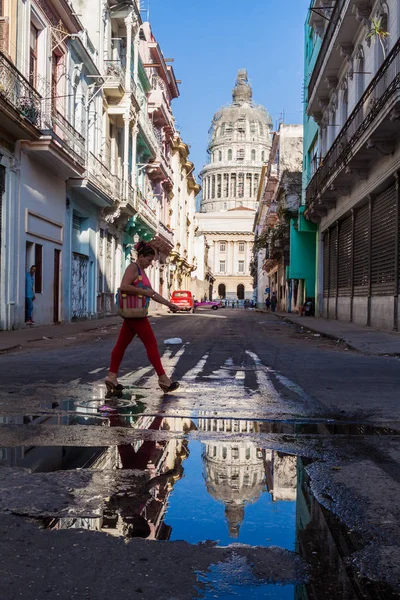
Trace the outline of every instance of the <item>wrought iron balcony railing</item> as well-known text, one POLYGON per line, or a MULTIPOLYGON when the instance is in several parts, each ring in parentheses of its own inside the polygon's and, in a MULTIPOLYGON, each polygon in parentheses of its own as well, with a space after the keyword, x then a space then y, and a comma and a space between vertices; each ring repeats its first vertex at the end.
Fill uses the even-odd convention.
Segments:
POLYGON ((157 230, 158 222, 155 211, 151 208, 145 198, 141 197, 141 194, 138 193, 137 198, 137 207, 139 215, 146 221, 147 221, 150 226, 156 230, 157 230))
POLYGON ((139 114, 139 123, 150 144, 155 152, 156 153, 162 149, 161 144, 155 132, 155 129, 142 108, 139 114))
POLYGON ((112 174, 105 164, 98 159, 89 151, 87 167, 87 173, 88 179, 92 181, 96 186, 100 186, 107 195, 114 200, 118 195, 119 184, 118 179, 116 176, 112 174))
POLYGON ((116 59, 117 60, 104 60, 104 73, 110 83, 116 81, 125 89, 125 70, 120 60, 116 59))
POLYGON ((10 104, 17 112, 34 126, 40 127, 41 121, 41 97, 38 93, 16 68, 13 63, 9 60, 0 51, 0 96, 10 104))
POLYGON ((399 39, 374 77, 347 120, 333 144, 323 159, 321 164, 312 178, 306 190, 307 205, 322 193, 334 174, 343 169, 354 154, 355 146, 362 136, 370 127, 394 94, 400 90, 400 37, 399 39))
POLYGON ((160 222, 158 224, 158 233, 162 235, 163 237, 169 241, 171 245, 174 245, 174 234, 164 223, 160 222))
POLYGON ((328 23, 315 65, 308 84, 308 100, 310 100, 314 88, 321 72, 322 66, 332 39, 340 20, 343 7, 346 5, 347 0, 335 0, 335 4, 330 17, 328 23))
POLYGON ((86 154, 85 139, 69 122, 64 115, 53 107, 50 111, 50 113, 44 115, 41 128, 44 133, 50 132, 49 133, 56 136, 64 148, 71 154, 78 164, 85 167, 86 161, 86 154))

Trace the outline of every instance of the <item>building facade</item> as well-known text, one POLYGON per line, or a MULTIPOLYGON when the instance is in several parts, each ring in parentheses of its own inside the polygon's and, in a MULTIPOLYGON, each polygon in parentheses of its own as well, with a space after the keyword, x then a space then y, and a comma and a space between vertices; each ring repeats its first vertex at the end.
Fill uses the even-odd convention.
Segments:
MULTIPOLYGON (((37 324, 55 323, 112 314, 116 310, 114 299, 124 269, 134 257, 133 246, 140 239, 153 242, 157 257, 149 272, 151 282, 157 292, 167 296, 170 287, 168 261, 176 242, 171 226, 174 198, 174 177, 182 177, 173 168, 173 147, 176 134, 171 102, 180 95, 173 69, 165 59, 148 23, 142 23, 139 3, 135 0, 72 0, 19 0, 15 2, 4 0, 0 8, 0 330, 22 327, 25 321, 25 274, 32 264, 36 264, 34 318, 37 324)), ((180 240, 189 254, 193 255, 195 195, 198 191, 192 175, 186 187, 193 187, 179 210, 182 223, 188 213, 191 226, 185 228, 180 240)))
POLYGON ((303 126, 281 124, 278 131, 273 134, 271 149, 267 165, 263 168, 258 195, 260 203, 254 222, 255 241, 253 273, 257 276, 257 301, 260 306, 264 305, 266 297, 275 293, 278 299, 278 309, 290 311, 298 306, 302 296, 302 280, 291 273, 292 265, 297 256, 291 256, 291 237, 296 228, 298 220, 298 210, 301 199, 301 180, 303 149, 303 126))
POLYGON ((239 70, 233 93, 233 103, 219 110, 214 116, 210 132, 210 140, 208 148, 209 161, 200 174, 202 181, 203 192, 200 212, 197 216, 200 231, 204 233, 210 246, 209 255, 209 266, 215 278, 213 293, 214 297, 240 300, 253 298, 253 287, 250 267, 254 237, 252 232, 254 217, 257 206, 257 195, 262 165, 269 158, 270 142, 271 118, 263 107, 252 102, 252 90, 245 70, 239 70))
POLYGON ((306 217, 319 224, 317 304, 319 314, 325 317, 388 329, 399 329, 399 222, 400 106, 398 93, 400 77, 400 9, 397 0, 376 0, 370 3, 353 1, 336 1, 330 10, 323 8, 321 2, 314 2, 315 11, 310 12, 310 24, 321 39, 321 48, 308 84, 307 114, 312 115, 319 126, 318 144, 321 161, 306 188, 306 217), (324 19, 316 13, 326 12, 324 19))

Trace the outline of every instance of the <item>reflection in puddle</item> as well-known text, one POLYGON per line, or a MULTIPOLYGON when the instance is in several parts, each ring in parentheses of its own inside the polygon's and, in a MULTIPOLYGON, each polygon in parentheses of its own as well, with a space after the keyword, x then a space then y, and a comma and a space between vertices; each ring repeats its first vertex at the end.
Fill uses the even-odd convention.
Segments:
MULTIPOLYGON (((367 598, 376 600, 394 598, 391 592, 376 584, 359 580, 346 559, 364 544, 347 531, 332 514, 321 507, 312 494, 302 458, 256 447, 250 436, 235 441, 207 439, 207 432, 237 433, 280 433, 292 433, 295 425, 289 423, 277 424, 255 421, 212 419, 202 416, 196 421, 183 417, 166 417, 143 414, 144 405, 137 399, 99 406, 99 400, 80 404, 75 415, 56 417, 69 422, 87 424, 90 419, 103 426, 134 428, 140 430, 183 432, 181 436, 167 440, 137 439, 134 443, 108 447, 30 447, 0 448, 0 460, 3 464, 25 467, 37 472, 86 468, 111 471, 127 470, 127 484, 103 498, 103 506, 96 518, 77 517, 47 518, 44 525, 52 529, 82 528, 104 532, 127 539, 141 537, 150 540, 184 540, 193 544, 211 539, 221 546, 237 543, 263 547, 276 546, 296 551, 311 567, 310 584, 280 586, 261 580, 252 573, 251 566, 243 563, 232 568, 222 564, 212 565, 207 573, 199 574, 198 598, 276 598, 280 600, 327 600, 333 598, 367 598), (204 443, 184 435, 195 429, 203 433, 204 443), (141 476, 135 476, 134 470, 141 472, 141 476)), ((329 426, 303 423, 295 433, 315 433, 315 429, 329 426)), ((362 433, 356 423, 351 433, 362 433)), ((364 434, 379 433, 369 428, 364 434)))
POLYGON ((246 600, 250 599, 287 600, 293 600, 295 587, 292 585, 284 585, 265 583, 259 580, 254 574, 245 557, 239 556, 234 556, 228 562, 211 565, 206 574, 202 573, 198 574, 198 580, 205 588, 198 590, 197 600, 209 600, 213 598, 218 598, 221 600, 231 600, 232 598, 246 600))

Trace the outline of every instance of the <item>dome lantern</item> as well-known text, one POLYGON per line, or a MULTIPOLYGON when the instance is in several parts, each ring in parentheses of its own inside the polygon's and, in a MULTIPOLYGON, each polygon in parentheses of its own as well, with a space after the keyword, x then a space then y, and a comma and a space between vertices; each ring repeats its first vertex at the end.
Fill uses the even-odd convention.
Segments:
POLYGON ((252 97, 252 89, 249 83, 248 78, 247 69, 239 69, 237 73, 236 83, 232 93, 233 103, 236 104, 251 103, 252 97))

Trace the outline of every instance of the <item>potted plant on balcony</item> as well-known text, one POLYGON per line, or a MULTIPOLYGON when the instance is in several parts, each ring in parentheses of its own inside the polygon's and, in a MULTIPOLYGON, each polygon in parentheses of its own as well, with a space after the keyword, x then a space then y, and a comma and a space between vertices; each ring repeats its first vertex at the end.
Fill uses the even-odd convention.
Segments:
POLYGON ((380 16, 380 18, 372 19, 371 23, 371 27, 366 39, 372 39, 375 43, 377 39, 381 46, 383 54, 384 59, 386 59, 386 50, 384 42, 390 35, 388 31, 386 31, 383 25, 383 20, 380 16))

